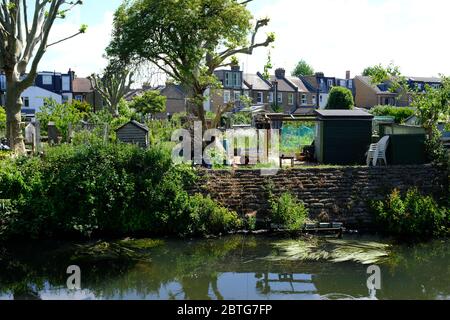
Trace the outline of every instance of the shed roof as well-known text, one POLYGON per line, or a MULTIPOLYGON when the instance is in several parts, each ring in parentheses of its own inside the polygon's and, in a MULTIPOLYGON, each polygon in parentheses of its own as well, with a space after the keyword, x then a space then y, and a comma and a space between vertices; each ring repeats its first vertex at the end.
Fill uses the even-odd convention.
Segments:
POLYGON ((362 118, 373 119, 373 115, 365 111, 356 109, 358 110, 318 110, 314 111, 319 115, 320 118, 362 118))
POLYGON ((116 132, 120 130, 129 124, 131 124, 146 132, 150 132, 149 131, 148 127, 134 120, 131 121, 123 125, 115 130, 116 132))

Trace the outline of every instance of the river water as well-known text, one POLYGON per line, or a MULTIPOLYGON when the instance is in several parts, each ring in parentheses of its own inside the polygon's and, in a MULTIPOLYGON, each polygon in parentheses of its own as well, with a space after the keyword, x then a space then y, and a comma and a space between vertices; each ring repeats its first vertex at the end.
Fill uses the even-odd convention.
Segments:
POLYGON ((346 236, 342 239, 303 239, 237 235, 214 240, 125 240, 118 242, 96 242, 79 244, 47 242, 10 245, 0 250, 0 299, 176 299, 221 299, 266 300, 278 299, 289 300, 345 299, 450 299, 450 240, 438 240, 417 244, 397 244, 387 239, 357 236, 346 236), (368 267, 377 265, 380 271, 381 289, 369 292, 367 284, 368 267), (67 268, 74 265, 80 268, 80 290, 69 290, 67 286, 67 268))

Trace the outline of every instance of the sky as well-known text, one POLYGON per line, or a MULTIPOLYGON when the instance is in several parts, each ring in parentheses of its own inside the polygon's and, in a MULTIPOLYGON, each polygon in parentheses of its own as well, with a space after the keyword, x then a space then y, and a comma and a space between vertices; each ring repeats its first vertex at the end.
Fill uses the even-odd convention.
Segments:
MULTIPOLYGON (((259 40, 264 41, 267 32, 276 32, 276 41, 273 48, 258 48, 253 55, 240 57, 240 61, 245 72, 253 73, 263 70, 270 49, 274 68, 282 67, 291 72, 299 60, 304 59, 316 70, 331 76, 343 77, 348 69, 355 75, 360 74, 366 66, 382 63, 386 65, 392 62, 400 67, 403 74, 410 76, 437 76, 441 74, 450 75, 450 43, 447 38, 450 28, 450 1, 446 0, 270 0, 255 0, 248 7, 255 18, 269 17, 271 21, 268 27, 260 31, 259 40)), ((110 38, 113 14, 122 1, 118 0, 85 0, 83 5, 70 14, 64 22, 56 24, 51 34, 51 40, 58 40, 77 31, 81 24, 88 24, 88 32, 61 45, 50 47, 40 66, 40 70, 64 72, 71 68, 80 76, 87 76, 95 72, 100 72, 107 62, 102 56, 110 38)))

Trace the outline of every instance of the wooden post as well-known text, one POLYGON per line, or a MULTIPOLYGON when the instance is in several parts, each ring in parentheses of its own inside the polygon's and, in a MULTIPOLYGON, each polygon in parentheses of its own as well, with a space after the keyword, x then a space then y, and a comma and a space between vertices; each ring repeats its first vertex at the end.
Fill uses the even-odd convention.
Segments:
POLYGON ((41 133, 40 129, 41 129, 39 120, 36 120, 35 125, 35 131, 34 140, 35 138, 34 144, 35 148, 35 152, 38 153, 41 151, 41 133))

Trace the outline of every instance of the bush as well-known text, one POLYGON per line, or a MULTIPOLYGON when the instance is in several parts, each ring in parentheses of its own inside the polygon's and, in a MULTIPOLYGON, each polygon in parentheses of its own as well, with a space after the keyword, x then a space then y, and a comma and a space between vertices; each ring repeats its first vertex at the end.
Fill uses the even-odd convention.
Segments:
POLYGON ((414 111, 412 108, 404 107, 385 106, 381 105, 383 106, 376 106, 369 111, 374 115, 377 116, 389 116, 394 118, 396 123, 400 124, 413 115, 414 115, 414 111))
POLYGON ((241 222, 236 212, 231 211, 219 205, 210 198, 197 194, 188 200, 187 212, 189 213, 189 233, 198 235, 217 234, 223 233, 235 230, 241 226, 241 222))
POLYGON ((296 231, 300 230, 303 226, 306 220, 308 215, 308 211, 305 207, 303 202, 299 201, 296 197, 289 193, 284 193, 279 197, 271 197, 270 203, 271 207, 271 219, 272 223, 283 226, 290 231, 296 231))
POLYGON ((450 222, 450 209, 447 207, 440 207, 434 199, 430 196, 422 196, 417 189, 410 189, 403 198, 398 190, 394 190, 385 201, 379 201, 372 204, 378 221, 380 224, 388 233, 399 236, 409 236, 421 238, 424 237, 449 235, 450 222))
POLYGON ((352 92, 348 89, 343 87, 333 87, 330 92, 327 104, 326 109, 333 110, 349 110, 353 109, 354 105, 354 100, 352 92))
POLYGON ((198 196, 190 197, 186 189, 196 181, 196 175, 190 167, 173 165, 169 151, 161 148, 143 150, 131 145, 117 144, 104 144, 94 139, 87 145, 64 145, 47 149, 43 158, 24 158, 3 160, 0 169, 0 199, 10 199, 6 210, 0 211, 0 238, 23 237, 41 238, 58 236, 85 237, 101 235, 124 236, 145 234, 158 235, 170 235, 213 234, 228 231, 237 225, 237 216, 209 199, 198 196))

